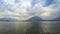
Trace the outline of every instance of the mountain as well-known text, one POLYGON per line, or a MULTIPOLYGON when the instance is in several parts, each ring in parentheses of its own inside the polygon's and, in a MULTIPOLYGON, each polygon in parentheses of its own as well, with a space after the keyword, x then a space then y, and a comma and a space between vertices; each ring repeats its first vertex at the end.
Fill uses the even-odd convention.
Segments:
POLYGON ((10 18, 0 18, 0 21, 7 22, 18 21, 16 19, 10 18))
POLYGON ((59 17, 53 20, 57 21, 60 21, 60 17, 59 17))
POLYGON ((29 22, 33 22, 44 21, 60 21, 60 17, 50 20, 43 20, 39 17, 37 16, 33 16, 35 17, 31 17, 31 18, 25 21, 29 22))
POLYGON ((57 17, 57 18, 50 20, 41 20, 44 21, 60 21, 60 17, 57 17))
POLYGON ((42 20, 40 17, 36 16, 32 17, 31 18, 26 21, 28 22, 37 22, 42 20))

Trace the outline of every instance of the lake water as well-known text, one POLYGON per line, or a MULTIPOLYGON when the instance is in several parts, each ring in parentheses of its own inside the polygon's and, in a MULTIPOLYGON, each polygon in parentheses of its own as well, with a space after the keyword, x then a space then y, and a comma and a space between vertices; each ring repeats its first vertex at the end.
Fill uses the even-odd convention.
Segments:
POLYGON ((60 33, 60 21, 41 21, 39 22, 0 22, 0 34, 60 34, 59 31, 60 33))

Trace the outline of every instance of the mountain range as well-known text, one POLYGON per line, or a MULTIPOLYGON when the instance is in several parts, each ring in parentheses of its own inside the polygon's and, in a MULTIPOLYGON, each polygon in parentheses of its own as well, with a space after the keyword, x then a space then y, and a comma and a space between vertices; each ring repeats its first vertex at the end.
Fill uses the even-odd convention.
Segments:
POLYGON ((4 22, 8 22, 17 21, 19 21, 13 18, 0 18, 0 21, 4 22))
POLYGON ((12 18, 0 18, 0 21, 5 22, 9 22, 20 21, 18 22, 23 21, 26 22, 24 21, 29 22, 33 22, 44 21, 60 21, 60 17, 56 18, 57 19, 48 20, 44 20, 37 16, 33 16, 35 17, 32 17, 27 20, 19 20, 12 18))

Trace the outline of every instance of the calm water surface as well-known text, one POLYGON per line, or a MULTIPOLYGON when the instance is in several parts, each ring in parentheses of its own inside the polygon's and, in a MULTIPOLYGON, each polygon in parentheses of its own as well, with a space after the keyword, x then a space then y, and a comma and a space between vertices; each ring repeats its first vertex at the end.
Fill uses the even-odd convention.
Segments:
POLYGON ((38 22, 0 22, 0 34, 48 34, 50 33, 57 34, 55 33, 59 34, 60 30, 60 21, 42 21, 38 22))

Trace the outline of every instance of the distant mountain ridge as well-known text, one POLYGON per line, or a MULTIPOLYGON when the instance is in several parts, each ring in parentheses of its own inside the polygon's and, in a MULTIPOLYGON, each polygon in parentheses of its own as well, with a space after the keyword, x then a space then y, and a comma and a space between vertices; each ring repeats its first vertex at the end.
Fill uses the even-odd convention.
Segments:
POLYGON ((10 18, 0 18, 0 21, 5 21, 7 22, 12 21, 10 22, 14 21, 18 21, 16 19, 10 18))
POLYGON ((35 17, 32 17, 26 21, 30 22, 35 22, 43 20, 39 17, 37 16, 33 16, 35 17))
POLYGON ((60 21, 60 17, 56 18, 57 19, 48 20, 44 20, 37 16, 33 16, 35 17, 32 17, 27 20, 19 20, 12 18, 0 18, 0 22, 16 22, 14 21, 23 22, 33 22, 44 21, 60 21))
POLYGON ((49 20, 41 20, 44 21, 60 21, 60 17, 57 17, 57 18, 49 20))
POLYGON ((60 21, 60 17, 50 20, 44 20, 37 16, 33 16, 35 17, 31 17, 30 19, 26 20, 30 22, 41 21, 60 21))
POLYGON ((57 21, 60 21, 60 17, 59 17, 53 20, 57 21))

